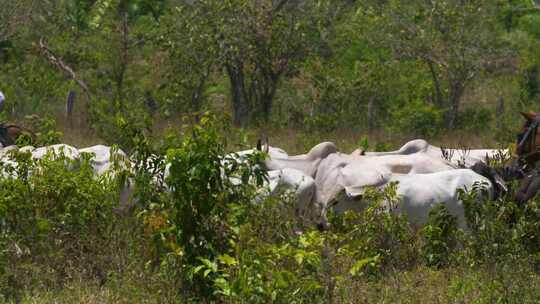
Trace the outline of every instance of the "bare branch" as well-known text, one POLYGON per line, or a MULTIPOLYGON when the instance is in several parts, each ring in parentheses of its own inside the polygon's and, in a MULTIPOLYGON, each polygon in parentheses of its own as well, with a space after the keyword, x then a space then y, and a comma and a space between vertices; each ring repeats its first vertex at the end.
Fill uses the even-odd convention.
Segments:
POLYGON ((39 41, 39 45, 42 52, 47 58, 50 63, 54 66, 66 73, 68 77, 76 82, 83 90, 88 98, 88 103, 90 100, 90 91, 88 87, 84 81, 77 76, 73 69, 69 66, 58 56, 50 49, 43 37, 41 37, 39 41))

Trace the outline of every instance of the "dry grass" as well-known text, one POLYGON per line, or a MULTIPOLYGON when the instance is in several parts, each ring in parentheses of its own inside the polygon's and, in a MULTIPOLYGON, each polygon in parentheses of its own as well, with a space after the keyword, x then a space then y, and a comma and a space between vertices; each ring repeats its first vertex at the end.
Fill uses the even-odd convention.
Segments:
MULTIPOLYGON (((297 154, 304 153, 310 149, 314 145, 324 141, 333 141, 343 153, 350 153, 359 147, 362 139, 367 138, 370 145, 370 149, 374 149, 376 145, 381 143, 392 149, 397 149, 410 140, 417 139, 423 137, 413 134, 396 134, 386 131, 376 131, 368 132, 360 130, 343 129, 330 132, 313 134, 291 129, 280 129, 267 132, 263 132, 259 130, 252 130, 249 132, 251 141, 256 143, 256 139, 262 135, 259 134, 270 134, 269 139, 270 145, 279 147, 284 149, 290 154, 297 154)), ((433 145, 449 147, 488 148, 500 148, 491 134, 487 132, 481 133, 475 133, 464 131, 455 131, 453 132, 445 132, 433 138, 424 138, 433 145)))
MULTIPOLYGON (((441 303, 538 303, 540 296, 540 277, 531 272, 521 268, 510 270, 504 267, 500 268, 496 267, 476 269, 459 268, 455 269, 451 268, 436 270, 421 266, 414 270, 390 273, 379 279, 368 279, 346 280, 337 284, 334 299, 335 303, 408 303, 412 304, 441 303)), ((171 294, 165 294, 147 287, 128 278, 124 278, 113 285, 101 287, 95 282, 74 281, 60 291, 42 291, 25 297, 21 303, 35 304, 80 303, 86 304, 119 303, 185 303, 180 294, 176 294, 170 289, 171 294)))
MULTIPOLYGON (((252 142, 254 146, 258 138, 268 137, 271 145, 285 149, 290 155, 304 153, 317 144, 324 141, 333 141, 342 152, 349 153, 358 148, 362 139, 367 137, 371 150, 379 143, 383 143, 387 147, 393 149, 398 148, 410 140, 422 138, 435 145, 449 147, 498 148, 493 132, 485 131, 478 132, 461 130, 443 132, 432 138, 424 138, 416 134, 406 133, 396 133, 386 130, 378 130, 368 131, 359 129, 347 128, 339 129, 328 132, 311 132, 288 128, 256 128, 235 132, 239 134, 245 132, 248 136, 249 142, 252 142)), ((73 117, 70 121, 62 115, 56 115, 57 129, 62 132, 64 142, 80 148, 98 144, 112 144, 102 138, 88 126, 84 119, 78 116, 73 117)), ((157 138, 161 136, 169 129, 179 128, 182 124, 181 118, 177 117, 172 118, 156 117, 152 128, 152 135, 157 138)), ((239 136, 236 140, 230 140, 234 142, 241 142, 239 136)), ((233 138, 237 134, 232 134, 233 138)))
POLYGON ((151 275, 142 271, 132 271, 121 276, 116 274, 112 274, 106 284, 101 286, 97 280, 93 281, 89 281, 81 278, 71 280, 64 285, 61 289, 54 290, 38 289, 24 295, 21 303, 36 304, 56 304, 65 303, 98 304, 113 303, 126 304, 139 303, 143 304, 164 303, 183 303, 183 298, 178 289, 159 281, 159 276, 155 275, 151 275))
POLYGON ((507 269, 499 268, 466 269, 466 268, 436 270, 422 266, 417 269, 389 274, 379 280, 371 281, 367 280, 361 281, 346 282, 346 284, 337 298, 339 303, 457 303, 538 303, 540 296, 540 277, 533 273, 522 269, 512 271, 507 269))

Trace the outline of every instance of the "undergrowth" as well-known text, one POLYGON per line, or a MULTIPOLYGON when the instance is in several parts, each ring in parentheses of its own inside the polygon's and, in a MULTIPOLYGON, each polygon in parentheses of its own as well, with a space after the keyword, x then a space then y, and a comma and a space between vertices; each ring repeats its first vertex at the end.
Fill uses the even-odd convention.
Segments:
POLYGON ((386 192, 367 191, 368 204, 363 213, 330 214, 331 230, 322 232, 307 221, 295 216, 294 200, 288 195, 265 197, 257 189, 266 182, 266 173, 256 165, 264 155, 257 153, 242 158, 225 153, 229 143, 222 123, 211 116, 203 116, 200 125, 186 127, 163 146, 152 144, 141 131, 130 129, 134 149, 133 166, 126 171, 100 177, 94 176, 88 157, 73 161, 61 155, 52 155, 42 160, 32 160, 28 154, 16 153, 11 156, 16 163, 5 161, 0 190, 0 292, 2 301, 20 303, 199 303, 212 302, 235 303, 346 303, 357 302, 412 303, 440 302, 451 303, 534 303, 539 298, 540 244, 540 202, 534 200, 521 209, 505 199, 479 202, 474 192, 462 194, 470 231, 456 229, 455 221, 443 207, 433 208, 426 226, 414 230, 404 217, 391 214, 380 207, 381 200, 398 201, 390 186, 386 192), (119 195, 124 187, 133 187, 134 198, 128 212, 119 212, 119 195))

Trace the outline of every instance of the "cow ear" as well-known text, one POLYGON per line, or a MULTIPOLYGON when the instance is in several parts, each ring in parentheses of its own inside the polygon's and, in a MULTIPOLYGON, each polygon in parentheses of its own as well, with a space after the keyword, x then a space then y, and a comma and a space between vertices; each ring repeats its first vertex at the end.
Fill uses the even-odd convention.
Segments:
POLYGON ((535 118, 537 115, 537 113, 530 111, 528 112, 520 112, 520 113, 523 117, 529 121, 535 119, 535 118))
POLYGON ((262 143, 261 139, 258 139, 257 141, 256 148, 258 151, 262 151, 262 143))

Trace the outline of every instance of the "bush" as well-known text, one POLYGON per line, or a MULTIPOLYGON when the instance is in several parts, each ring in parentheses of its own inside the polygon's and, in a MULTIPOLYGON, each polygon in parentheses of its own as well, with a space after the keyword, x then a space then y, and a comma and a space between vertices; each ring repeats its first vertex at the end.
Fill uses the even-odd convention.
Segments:
POLYGON ((448 263, 451 254, 457 244, 457 237, 456 232, 457 228, 456 223, 457 219, 451 215, 443 204, 441 204, 429 211, 427 224, 422 229, 422 233, 424 237, 425 241, 423 246, 421 252, 428 266, 441 267, 448 263))
POLYGON ((24 289, 33 287, 36 277, 40 284, 52 288, 61 285, 63 281, 68 279, 68 269, 75 266, 90 277, 100 277, 104 280, 110 266, 107 261, 109 252, 103 250, 110 239, 114 225, 113 207, 117 199, 117 192, 110 182, 95 178, 88 159, 83 159, 82 163, 70 160, 61 155, 53 158, 52 154, 42 160, 32 160, 29 153, 16 153, 12 156, 17 162, 16 168, 4 162, 4 173, 0 180, 0 241, 4 246, 0 254, 0 263, 3 267, 0 273, 0 291, 6 299, 17 298, 24 289))
POLYGON ((420 136, 431 137, 437 134, 443 128, 443 112, 433 106, 425 104, 419 101, 415 101, 411 103, 392 110, 390 129, 396 132, 410 131, 420 136))
POLYGON ((394 207, 398 202, 396 191, 396 183, 381 191, 374 189, 368 189, 362 198, 367 207, 360 213, 348 212, 343 216, 337 216, 331 217, 336 241, 339 246, 336 250, 342 258, 351 259, 356 262, 351 266, 350 273, 354 278, 364 275, 379 275, 388 269, 408 269, 416 259, 415 249, 416 244, 415 236, 405 217, 392 214, 387 208, 383 207, 383 201, 394 207))
POLYGON ((472 191, 468 193, 462 192, 460 196, 465 206, 465 213, 471 232, 465 235, 462 241, 466 244, 464 254, 472 264, 487 263, 498 263, 502 260, 523 258, 533 261, 538 261, 538 253, 540 249, 540 236, 538 228, 538 221, 540 217, 539 204, 537 200, 530 201, 527 205, 522 208, 518 207, 508 196, 495 201, 481 199, 477 191, 472 191))
POLYGON ((256 195, 255 187, 262 184, 266 175, 260 166, 253 165, 261 159, 258 153, 239 161, 236 157, 226 155, 225 149, 227 142, 222 132, 225 126, 212 116, 206 115, 201 118, 200 124, 188 128, 177 148, 169 146, 164 163, 147 161, 153 159, 151 149, 143 147, 149 143, 141 139, 135 149, 138 153, 135 168, 139 200, 148 237, 152 240, 156 254, 156 259, 165 271, 173 270, 172 275, 181 281, 194 297, 212 297, 214 293, 212 282, 216 274, 199 271, 201 266, 208 265, 228 251, 231 245, 231 239, 239 225, 246 219, 241 210, 246 210, 256 195), (168 175, 161 183, 152 177, 159 176, 165 177, 165 162, 169 166, 168 175), (165 194, 158 190, 165 185, 169 192, 165 194), (140 174, 147 174, 146 178, 140 174))
POLYGON ((28 125, 30 130, 35 134, 35 138, 29 138, 25 137, 19 138, 17 144, 22 146, 27 145, 31 145, 37 147, 50 145, 57 144, 61 143, 62 133, 55 130, 56 125, 56 121, 52 118, 48 116, 42 117, 35 115, 29 115, 25 116, 25 120, 28 125))
POLYGON ((325 290, 321 268, 323 261, 323 250, 326 237, 319 232, 309 229, 301 233, 294 228, 295 219, 293 201, 284 197, 267 199, 259 205, 251 206, 247 211, 248 217, 246 222, 238 227, 237 231, 230 240, 233 246, 227 253, 220 256, 214 261, 205 260, 199 271, 213 274, 216 293, 223 299, 234 302, 267 303, 289 303, 293 302, 302 303, 322 302, 325 290))
POLYGON ((476 131, 487 130, 491 128, 491 123, 493 119, 493 114, 490 109, 482 108, 471 108, 464 111, 460 114, 459 121, 460 127, 466 130, 471 130, 476 131))

